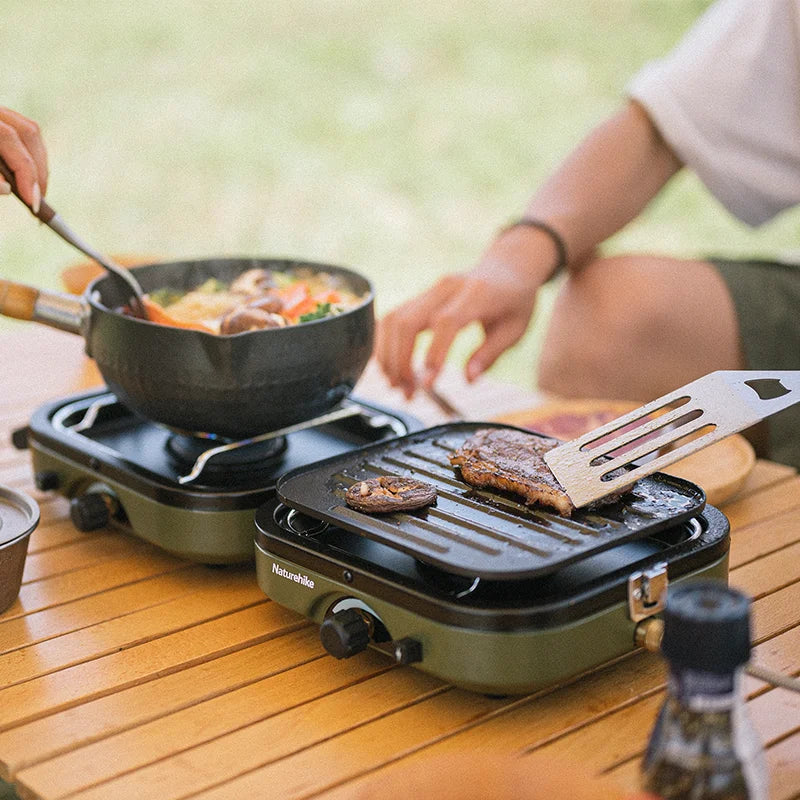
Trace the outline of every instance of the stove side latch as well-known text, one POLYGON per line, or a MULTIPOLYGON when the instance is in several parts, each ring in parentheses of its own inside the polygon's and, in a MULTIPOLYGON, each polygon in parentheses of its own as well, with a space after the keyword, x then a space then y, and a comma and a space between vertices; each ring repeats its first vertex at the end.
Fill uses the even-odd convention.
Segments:
POLYGON ((631 574, 628 579, 628 600, 629 616, 633 622, 638 622, 656 614, 663 610, 666 602, 668 586, 667 566, 666 562, 659 562, 645 570, 631 574))

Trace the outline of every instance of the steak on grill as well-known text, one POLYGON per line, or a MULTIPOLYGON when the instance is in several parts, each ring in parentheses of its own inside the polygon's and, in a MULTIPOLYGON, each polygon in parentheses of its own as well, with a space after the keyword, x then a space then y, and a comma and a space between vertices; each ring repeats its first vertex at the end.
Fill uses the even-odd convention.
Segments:
POLYGON ((544 461, 543 454, 561 444, 558 440, 507 428, 480 429, 449 457, 450 463, 460 468, 461 475, 465 482, 476 487, 488 487, 507 491, 521 496, 527 505, 540 504, 554 509, 562 516, 569 517, 574 509, 573 504, 544 461))

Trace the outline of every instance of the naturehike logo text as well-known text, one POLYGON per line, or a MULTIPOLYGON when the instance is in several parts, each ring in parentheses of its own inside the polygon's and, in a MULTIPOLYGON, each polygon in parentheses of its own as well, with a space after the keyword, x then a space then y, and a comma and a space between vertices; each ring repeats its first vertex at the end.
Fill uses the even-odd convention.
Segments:
POLYGON ((272 572, 283 578, 294 582, 299 583, 308 588, 313 589, 315 585, 314 581, 306 576, 299 573, 293 573, 273 562, 272 567, 272 572))

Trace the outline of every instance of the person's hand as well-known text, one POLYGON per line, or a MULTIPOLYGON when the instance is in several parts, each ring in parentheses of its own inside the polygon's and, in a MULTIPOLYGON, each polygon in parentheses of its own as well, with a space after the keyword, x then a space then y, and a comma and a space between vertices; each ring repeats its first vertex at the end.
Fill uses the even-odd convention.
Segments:
MULTIPOLYGON (((0 106, 0 155, 13 174, 19 193, 24 201, 37 213, 47 187, 48 173, 46 149, 37 123, 10 109, 0 106)), ((7 194, 11 192, 11 185, 0 175, 0 194, 7 194)))
POLYGON ((425 357, 421 385, 430 388, 441 370, 448 352, 458 332, 475 321, 483 327, 484 339, 470 357, 466 366, 466 379, 472 381, 490 367, 500 355, 522 337, 530 321, 539 287, 550 274, 555 258, 553 243, 545 233, 531 229, 516 229, 501 236, 492 244, 476 267, 468 272, 446 276, 425 292, 388 313, 378 324, 375 355, 392 386, 400 387, 409 398, 418 386, 412 362, 417 335, 430 329, 432 337, 425 357))

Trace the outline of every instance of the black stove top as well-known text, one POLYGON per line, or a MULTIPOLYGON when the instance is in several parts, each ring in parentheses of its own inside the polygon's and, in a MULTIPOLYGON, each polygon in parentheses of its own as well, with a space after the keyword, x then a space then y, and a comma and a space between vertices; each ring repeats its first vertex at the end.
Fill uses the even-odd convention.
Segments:
MULTIPOLYGON (((28 438, 77 463, 145 494, 157 493, 159 501, 184 503, 194 497, 202 496, 224 505, 223 499, 273 490, 278 477, 298 467, 417 429, 420 423, 411 417, 353 399, 344 401, 333 413, 333 421, 309 421, 304 428, 260 441, 258 436, 238 443, 213 437, 199 438, 182 434, 138 416, 122 405, 112 393, 95 391, 59 400, 39 408, 32 417, 28 429, 28 438), (196 477, 190 475, 199 458, 218 448, 200 468, 196 477)), ((47 476, 37 476, 38 481, 47 480, 47 476)))
POLYGON ((124 529, 176 555, 209 564, 239 563, 253 559, 254 510, 274 496, 277 479, 287 471, 421 428, 416 419, 351 398, 319 418, 242 442, 186 436, 133 414, 105 389, 64 398, 36 409, 26 429, 15 433, 15 445, 31 449, 36 486, 42 491, 56 491, 69 499, 72 521, 79 530, 90 531, 110 526, 124 529))

